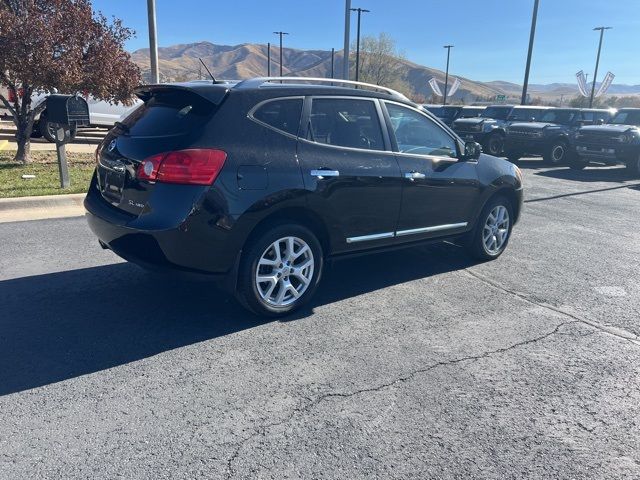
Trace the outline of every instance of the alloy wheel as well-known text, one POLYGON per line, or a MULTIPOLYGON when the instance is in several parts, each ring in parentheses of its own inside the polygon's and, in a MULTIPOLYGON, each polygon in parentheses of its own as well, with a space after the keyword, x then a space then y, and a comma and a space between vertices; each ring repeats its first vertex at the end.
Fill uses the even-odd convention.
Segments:
POLYGON ((560 144, 558 144, 553 146, 551 154, 552 162, 555 163, 559 163, 564 159, 565 153, 565 149, 564 145, 560 144))
POLYGON ((505 245, 509 235, 509 230, 510 224, 509 213, 506 207, 501 204, 492 209, 486 220, 483 230, 483 234, 482 238, 484 247, 488 254, 493 255, 498 254, 505 245))
POLYGON ((298 237, 288 236, 277 240, 267 247, 260 257, 255 273, 255 285, 262 301, 271 306, 280 307, 288 306, 300 298, 310 286, 313 277, 315 264, 314 258, 311 248, 305 241, 298 237))

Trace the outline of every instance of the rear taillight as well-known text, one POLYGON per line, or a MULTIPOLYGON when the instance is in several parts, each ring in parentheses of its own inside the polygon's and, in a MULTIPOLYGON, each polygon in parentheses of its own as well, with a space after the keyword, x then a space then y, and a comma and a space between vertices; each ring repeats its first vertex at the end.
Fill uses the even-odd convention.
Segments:
POLYGON ((180 184, 203 185, 210 185, 214 182, 224 165, 226 158, 226 154, 223 150, 211 149, 189 149, 158 154, 145 159, 137 168, 137 177, 141 180, 180 184))

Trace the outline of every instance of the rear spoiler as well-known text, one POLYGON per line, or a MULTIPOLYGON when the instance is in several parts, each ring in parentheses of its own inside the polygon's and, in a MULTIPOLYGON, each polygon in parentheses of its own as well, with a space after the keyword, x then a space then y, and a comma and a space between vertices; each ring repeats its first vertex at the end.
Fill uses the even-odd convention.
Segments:
POLYGON ((219 82, 213 83, 208 81, 206 82, 191 82, 167 84, 159 84, 143 85, 135 89, 135 94, 143 101, 147 101, 153 94, 172 91, 183 91, 195 94, 212 104, 219 105, 224 99, 234 84, 229 82, 219 82))

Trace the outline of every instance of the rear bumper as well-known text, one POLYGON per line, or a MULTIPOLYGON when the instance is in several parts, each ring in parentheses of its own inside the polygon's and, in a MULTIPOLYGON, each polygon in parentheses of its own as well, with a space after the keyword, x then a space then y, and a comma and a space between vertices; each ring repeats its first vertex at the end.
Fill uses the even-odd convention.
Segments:
POLYGON ((233 242, 231 230, 211 225, 206 214, 202 212, 190 215, 185 218, 177 218, 170 222, 164 222, 163 228, 155 228, 152 223, 119 210, 109 205, 95 188, 90 188, 84 203, 88 225, 102 245, 126 260, 140 265, 146 268, 176 272, 192 277, 207 277, 213 280, 227 281, 234 276, 240 249, 237 242, 233 242))

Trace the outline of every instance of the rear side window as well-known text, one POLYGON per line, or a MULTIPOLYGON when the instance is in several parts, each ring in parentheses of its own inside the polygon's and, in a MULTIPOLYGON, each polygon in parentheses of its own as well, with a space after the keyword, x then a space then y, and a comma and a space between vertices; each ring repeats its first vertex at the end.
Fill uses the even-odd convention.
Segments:
POLYGON ((292 135, 297 135, 302 108, 303 101, 300 97, 296 99, 282 99, 270 101, 262 105, 253 113, 253 117, 257 120, 266 124, 274 128, 292 135))
POLYGON ((377 111, 374 102, 370 100, 329 98, 313 98, 309 125, 309 140, 324 144, 345 147, 376 150, 384 150, 381 127, 377 111))
POLYGON ((181 134, 185 134, 198 127, 202 126, 214 112, 215 106, 198 95, 187 91, 166 91, 155 93, 142 105, 134 110, 122 123, 128 127, 127 135, 150 137, 181 134))

